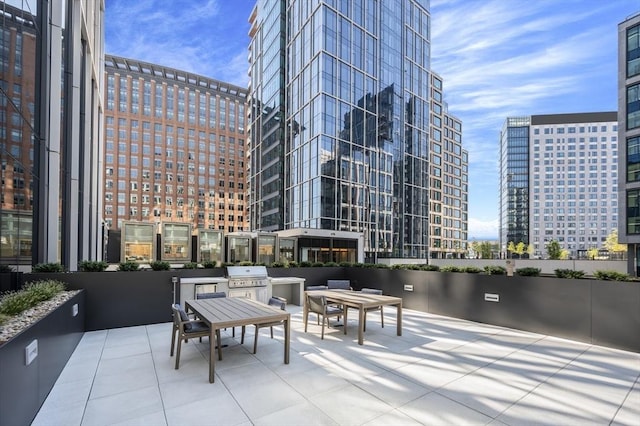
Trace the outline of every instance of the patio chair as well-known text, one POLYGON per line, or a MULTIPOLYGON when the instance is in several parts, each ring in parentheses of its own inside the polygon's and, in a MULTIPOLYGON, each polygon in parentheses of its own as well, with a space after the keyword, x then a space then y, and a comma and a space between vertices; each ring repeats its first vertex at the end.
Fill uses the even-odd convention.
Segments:
POLYGON ((322 315, 322 324, 321 339, 325 338, 324 337, 325 319, 328 326, 330 326, 329 319, 331 317, 338 317, 345 316, 345 325, 347 319, 345 310, 329 305, 327 302, 326 296, 319 296, 307 294, 307 312, 304 320, 305 326, 305 334, 307 331, 307 326, 309 313, 312 312, 316 314, 319 322, 319 320, 322 315))
POLYGON ((222 291, 223 292, 218 292, 198 293, 196 295, 196 299, 205 299, 218 298, 222 298, 227 297, 226 292, 222 291))
POLYGON ((310 291, 327 290, 328 288, 328 286, 324 285, 316 285, 314 286, 310 286, 306 287, 305 291, 310 291))
MULTIPOLYGON (((380 310, 381 318, 381 325, 383 329, 384 327, 384 319, 383 308, 384 307, 380 306, 379 307, 369 308, 365 309, 364 316, 363 331, 366 331, 366 318, 367 314, 369 311, 373 311, 380 310)), ((369 288, 362 288, 360 293, 371 294, 381 295, 383 294, 382 290, 369 288)))
MULTIPOLYGON (((170 356, 174 355, 176 332, 178 336, 176 355, 175 369, 179 368, 182 339, 187 343, 188 339, 199 338, 201 342, 202 337, 210 337, 210 327, 203 321, 190 319, 184 309, 178 304, 172 305, 173 317, 173 324, 170 356)), ((218 329, 216 335, 218 342, 218 349, 220 360, 222 356, 220 346, 220 333, 218 329)))
POLYGON ((350 280, 327 280, 327 285, 328 289, 350 290, 354 290, 353 289, 350 284, 350 280))
MULTIPOLYGON (((270 327, 271 338, 273 339, 273 327, 276 326, 283 325, 285 321, 277 321, 275 322, 259 324, 254 324, 255 329, 254 336, 254 343, 253 354, 256 354, 258 337, 260 328, 270 327)), ((286 305, 287 301, 285 298, 279 297, 274 296, 269 299, 268 305, 278 307, 282 310, 285 310, 286 305)), ((245 327, 242 327, 241 344, 244 344, 245 327)))

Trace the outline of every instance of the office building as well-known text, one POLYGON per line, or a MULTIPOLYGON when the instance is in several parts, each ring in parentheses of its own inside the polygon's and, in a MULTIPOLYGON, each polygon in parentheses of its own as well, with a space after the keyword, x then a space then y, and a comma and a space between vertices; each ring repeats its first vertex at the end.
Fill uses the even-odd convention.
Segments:
MULTIPOLYGON (((249 155, 249 213, 251 229, 269 231, 298 229, 362 233, 367 262, 381 258, 428 258, 432 249, 435 256, 460 256, 466 246, 466 154, 462 148, 461 122, 447 113, 443 105, 441 87, 434 87, 430 65, 430 17, 427 2, 415 0, 387 1, 322 2, 266 0, 257 3, 250 16, 249 155), (431 189, 443 197, 432 202, 443 210, 431 216, 431 189), (441 111, 432 113, 432 105, 440 105, 441 111), (441 236, 430 235, 439 228, 441 236)), ((321 241, 314 250, 326 253, 321 241)))
POLYGON ((93 0, 78 2, 53 2, 38 0, 20 3, 23 7, 14 7, 15 2, 0 1, 1 21, 0 40, 0 162, 2 175, 0 201, 0 262, 22 271, 37 263, 60 262, 69 270, 76 270, 78 261, 101 259, 103 249, 100 183, 102 176, 98 173, 102 159, 101 143, 103 115, 102 103, 104 2, 93 0))
POLYGON ((535 115, 528 117, 507 118, 501 135, 500 200, 500 241, 503 254, 509 255, 506 250, 509 242, 531 244, 534 257, 546 257, 546 244, 554 240, 573 257, 586 256, 587 249, 603 248, 607 237, 618 225, 618 172, 617 168, 618 148, 618 125, 616 112, 595 112, 590 113, 535 115))
POLYGON ((189 223, 193 229, 222 230, 229 232, 248 230, 245 203, 246 186, 245 145, 247 136, 245 126, 247 91, 240 87, 183 71, 107 54, 105 61, 106 83, 104 174, 104 218, 109 229, 121 229, 124 222, 189 223))
POLYGON ((618 230, 619 243, 628 244, 628 270, 630 274, 637 276, 640 271, 640 124, 640 12, 619 24, 618 29, 619 48, 618 53, 618 91, 619 125, 618 132, 620 143, 618 148, 619 162, 619 190, 620 218, 618 230))

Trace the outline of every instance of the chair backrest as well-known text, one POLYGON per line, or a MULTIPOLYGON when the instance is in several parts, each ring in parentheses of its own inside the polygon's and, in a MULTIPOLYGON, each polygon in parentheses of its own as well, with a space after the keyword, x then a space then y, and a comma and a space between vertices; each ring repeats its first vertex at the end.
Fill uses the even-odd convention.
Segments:
POLYGON ((326 304, 327 304, 325 296, 319 296, 307 295, 308 305, 311 312, 319 313, 324 314, 326 304))
MULTIPOLYGON (((174 304, 172 306, 174 325, 179 326, 181 322, 186 321, 190 321, 190 319, 185 311, 180 304, 174 304)), ((191 324, 187 322, 184 326, 184 330, 191 330, 191 324)))
POLYGON ((306 291, 312 291, 323 290, 327 290, 328 288, 328 286, 324 285, 319 285, 315 286, 308 286, 306 289, 306 291))
POLYGON ((276 296, 269 298, 268 305, 279 307, 281 310, 285 310, 286 304, 286 299, 279 297, 274 297, 276 296))
POLYGON ((327 285, 328 289, 338 289, 351 290, 350 280, 327 280, 327 285))
POLYGON ((383 291, 379 289, 367 288, 362 288, 361 291, 362 293, 371 294, 382 295, 383 293, 383 291))
POLYGON ((205 299, 218 298, 222 298, 226 297, 226 292, 209 292, 207 293, 197 293, 196 295, 196 299, 205 299))

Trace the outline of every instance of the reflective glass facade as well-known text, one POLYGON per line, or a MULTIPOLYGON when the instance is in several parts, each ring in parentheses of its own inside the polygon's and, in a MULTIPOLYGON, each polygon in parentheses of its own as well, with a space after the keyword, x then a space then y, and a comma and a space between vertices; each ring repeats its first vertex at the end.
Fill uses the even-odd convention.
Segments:
POLYGON ((512 117, 505 120, 500 137, 500 224, 499 233, 501 250, 505 255, 508 242, 529 244, 529 135, 530 117, 512 117))
POLYGON ((430 71, 429 14, 427 2, 410 0, 359 0, 349 1, 266 0, 258 2, 251 17, 251 127, 250 216, 252 229, 265 230, 308 228, 364 233, 365 255, 370 261, 380 257, 427 258, 430 244, 429 205, 430 168, 430 71))
POLYGON ((0 1, 0 166, 2 174, 0 201, 0 262, 25 271, 31 263, 60 262, 70 270, 75 270, 79 260, 101 259, 103 250, 101 208, 102 203, 99 191, 100 176, 97 171, 101 155, 102 96, 103 16, 103 2, 92 0, 77 2, 66 0, 51 2, 43 0, 0 1))

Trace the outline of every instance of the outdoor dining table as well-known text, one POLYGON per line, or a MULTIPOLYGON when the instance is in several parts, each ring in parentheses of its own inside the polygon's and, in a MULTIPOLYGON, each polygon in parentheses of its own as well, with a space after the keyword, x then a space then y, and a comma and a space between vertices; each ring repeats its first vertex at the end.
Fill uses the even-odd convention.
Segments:
MULTIPOLYGON (((289 365, 290 343, 290 313, 266 304, 246 298, 238 297, 217 298, 194 300, 186 300, 185 307, 210 326, 210 351, 209 382, 214 384, 215 366, 216 330, 233 327, 284 321, 284 363, 289 365)), ((219 359, 222 359, 222 354, 219 350, 219 359)))
MULTIPOLYGON (((314 290, 305 292, 305 299, 303 317, 306 322, 308 308, 306 295, 311 294, 321 296, 325 296, 328 302, 354 308, 359 310, 358 333, 358 344, 363 346, 364 334, 365 310, 389 305, 397 307, 397 335, 402 336, 402 298, 393 296, 364 293, 358 291, 340 290, 314 290)), ((344 326, 346 335, 346 320, 344 326)))

